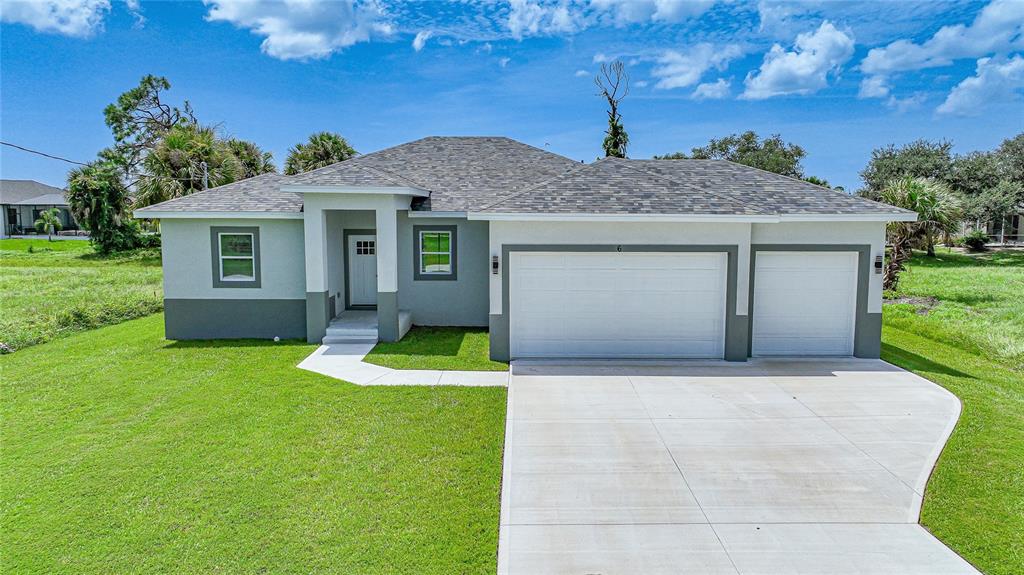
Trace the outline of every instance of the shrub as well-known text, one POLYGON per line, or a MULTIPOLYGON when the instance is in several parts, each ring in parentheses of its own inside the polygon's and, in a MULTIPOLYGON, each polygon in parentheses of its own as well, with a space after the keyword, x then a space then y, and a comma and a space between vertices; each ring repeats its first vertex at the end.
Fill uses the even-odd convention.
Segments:
POLYGON ((964 246, 971 252, 980 252, 985 250, 985 247, 989 240, 988 234, 982 230, 975 230, 963 236, 962 241, 964 246))
POLYGON ((139 236, 136 246, 139 248, 155 248, 159 249, 161 246, 161 236, 157 233, 144 233, 139 236))

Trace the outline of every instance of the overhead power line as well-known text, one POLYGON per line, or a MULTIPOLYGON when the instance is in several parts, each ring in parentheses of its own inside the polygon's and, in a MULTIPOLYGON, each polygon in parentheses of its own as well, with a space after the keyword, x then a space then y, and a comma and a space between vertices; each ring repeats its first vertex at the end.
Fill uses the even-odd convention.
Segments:
POLYGON ((76 161, 35 150, 4 141, 0 141, 0 144, 12 147, 26 152, 69 163, 84 166, 88 164, 76 161))

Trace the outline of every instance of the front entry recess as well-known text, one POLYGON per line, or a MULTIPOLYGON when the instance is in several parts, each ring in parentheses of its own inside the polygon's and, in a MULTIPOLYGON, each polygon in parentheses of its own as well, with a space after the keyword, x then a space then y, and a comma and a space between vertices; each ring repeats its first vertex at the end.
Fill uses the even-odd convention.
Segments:
POLYGON ((371 306, 377 304, 377 284, 376 235, 349 235, 347 247, 349 300, 350 306, 371 306))

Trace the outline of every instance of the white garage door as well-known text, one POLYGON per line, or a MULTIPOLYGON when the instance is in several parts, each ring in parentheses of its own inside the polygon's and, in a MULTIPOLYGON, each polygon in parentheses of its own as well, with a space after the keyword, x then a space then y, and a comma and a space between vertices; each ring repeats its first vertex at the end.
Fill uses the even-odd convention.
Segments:
POLYGON ((857 276, 857 252, 764 252, 758 251, 755 260, 753 323, 752 330, 752 354, 756 356, 779 355, 815 355, 844 356, 853 354, 857 276))
POLYGON ((512 358, 541 357, 647 358, 668 357, 722 358, 724 349, 726 278, 726 253, 546 253, 512 252, 510 264, 510 345, 512 358))

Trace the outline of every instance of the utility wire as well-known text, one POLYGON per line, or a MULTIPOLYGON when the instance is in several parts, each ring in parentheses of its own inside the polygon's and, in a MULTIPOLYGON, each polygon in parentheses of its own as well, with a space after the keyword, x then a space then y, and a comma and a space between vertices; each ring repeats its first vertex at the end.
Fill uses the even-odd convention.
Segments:
POLYGON ((53 159, 77 165, 85 166, 88 164, 67 159, 62 157, 56 156, 35 150, 27 148, 11 143, 0 140, 0 144, 8 146, 27 152, 53 159))

